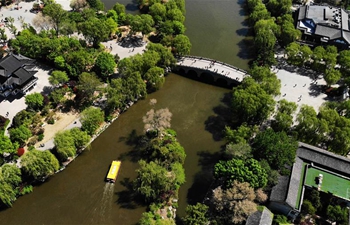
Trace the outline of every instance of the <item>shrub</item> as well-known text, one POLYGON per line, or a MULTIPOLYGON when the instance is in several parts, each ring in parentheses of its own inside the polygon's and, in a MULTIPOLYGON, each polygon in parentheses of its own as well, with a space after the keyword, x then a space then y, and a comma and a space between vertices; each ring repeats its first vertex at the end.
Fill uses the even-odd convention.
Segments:
POLYGON ((26 185, 28 186, 24 186, 20 192, 21 197, 22 196, 26 194, 28 194, 32 192, 33 192, 33 186, 31 185, 26 185))
POLYGON ((50 117, 47 122, 49 123, 47 124, 54 124, 55 122, 54 118, 52 117, 50 117))
POLYGON ((38 141, 42 141, 44 137, 44 134, 39 134, 38 137, 38 141))

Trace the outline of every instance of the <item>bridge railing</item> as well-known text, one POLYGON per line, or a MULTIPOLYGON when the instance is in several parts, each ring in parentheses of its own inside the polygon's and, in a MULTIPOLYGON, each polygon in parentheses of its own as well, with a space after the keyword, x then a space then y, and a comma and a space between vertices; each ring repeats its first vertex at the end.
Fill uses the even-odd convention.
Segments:
MULTIPOLYGON (((192 68, 202 70, 208 71, 208 70, 209 69, 205 69, 201 67, 193 66, 179 65, 182 67, 192 68)), ((214 72, 210 70, 209 71, 211 71, 212 72, 228 78, 233 80, 237 80, 237 79, 231 76, 225 74, 217 73, 219 72, 214 72)), ((243 79, 246 75, 247 76, 249 75, 246 73, 241 72, 243 71, 238 71, 243 75, 243 79)))
POLYGON ((181 57, 180 56, 180 60, 182 58, 191 58, 201 60, 205 60, 217 63, 228 67, 236 70, 248 75, 248 72, 244 70, 239 68, 223 62, 215 60, 209 58, 196 56, 190 55, 185 55, 181 57))

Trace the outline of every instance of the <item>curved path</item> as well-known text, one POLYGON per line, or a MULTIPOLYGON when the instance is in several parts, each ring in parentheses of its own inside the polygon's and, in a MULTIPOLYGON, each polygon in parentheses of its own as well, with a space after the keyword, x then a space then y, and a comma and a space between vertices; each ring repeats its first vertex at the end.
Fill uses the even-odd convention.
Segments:
POLYGON ((207 58, 204 57, 192 56, 187 55, 180 58, 179 59, 177 63, 177 67, 182 68, 190 68, 202 71, 207 71, 214 74, 224 77, 227 79, 233 80, 239 82, 241 82, 245 76, 248 76, 247 71, 241 69, 225 63, 207 58))

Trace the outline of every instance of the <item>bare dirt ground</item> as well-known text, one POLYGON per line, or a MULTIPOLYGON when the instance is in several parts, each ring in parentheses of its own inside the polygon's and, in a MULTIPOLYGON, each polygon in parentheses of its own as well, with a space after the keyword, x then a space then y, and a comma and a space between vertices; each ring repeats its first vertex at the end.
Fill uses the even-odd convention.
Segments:
POLYGON ((43 127, 45 128, 44 135, 44 139, 36 144, 38 146, 43 143, 45 143, 51 139, 53 139, 56 133, 63 130, 67 127, 77 119, 79 115, 78 113, 70 113, 72 112, 66 113, 61 113, 57 112, 55 116, 56 120, 55 119, 55 124, 47 124, 43 127))

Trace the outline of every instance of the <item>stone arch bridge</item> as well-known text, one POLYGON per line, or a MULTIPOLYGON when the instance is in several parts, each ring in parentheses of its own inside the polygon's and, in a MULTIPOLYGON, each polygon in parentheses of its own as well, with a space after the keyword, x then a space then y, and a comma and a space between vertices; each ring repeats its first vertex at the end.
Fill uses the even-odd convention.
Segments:
POLYGON ((249 76, 246 71, 225 63, 207 58, 195 56, 184 56, 180 58, 179 57, 175 67, 171 70, 174 72, 178 72, 191 78, 202 78, 211 83, 216 83, 220 85, 232 87, 238 85, 242 81, 244 77, 249 76))

